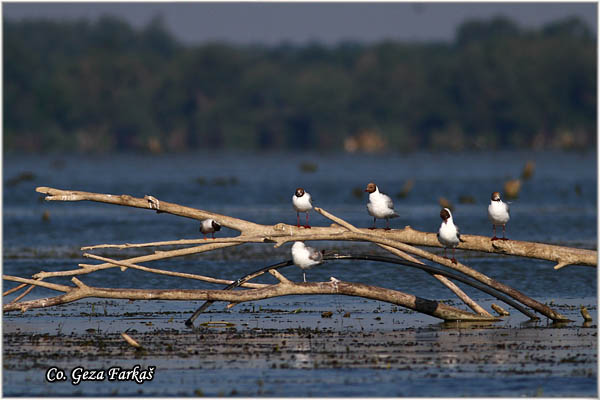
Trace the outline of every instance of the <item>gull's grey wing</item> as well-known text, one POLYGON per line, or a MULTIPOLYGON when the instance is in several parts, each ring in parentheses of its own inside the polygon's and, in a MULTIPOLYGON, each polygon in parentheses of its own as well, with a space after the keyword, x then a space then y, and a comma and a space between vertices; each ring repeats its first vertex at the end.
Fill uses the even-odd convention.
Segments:
POLYGON ((307 247, 307 248, 309 252, 309 258, 314 261, 322 261, 323 256, 321 252, 311 247, 307 247))
POLYGON ((393 209, 394 207, 393 202, 390 196, 384 194, 383 196, 384 196, 385 203, 388 208, 393 209))
POLYGON ((461 238, 461 233, 460 235, 459 227, 455 225, 457 236, 458 240, 461 242, 465 242, 465 240, 461 238))

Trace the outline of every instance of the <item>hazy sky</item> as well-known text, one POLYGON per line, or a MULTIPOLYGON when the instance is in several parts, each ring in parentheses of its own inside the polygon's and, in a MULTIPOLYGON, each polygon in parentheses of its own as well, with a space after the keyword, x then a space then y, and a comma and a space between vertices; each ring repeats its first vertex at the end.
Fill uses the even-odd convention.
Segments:
POLYGON ((593 31, 597 33, 597 6, 595 2, 577 3, 573 2, 551 3, 534 2, 526 3, 494 3, 490 2, 474 3, 407 3, 281 3, 277 2, 261 3, 211 3, 207 2, 165 3, 11 3, 3 2, 3 18, 44 17, 58 19, 90 18, 94 19, 103 14, 110 14, 123 17, 137 27, 147 24, 154 16, 161 15, 169 31, 184 42, 193 43, 216 39, 239 43, 258 43, 275 44, 285 40, 296 43, 303 43, 314 40, 330 44, 343 40, 370 42, 386 39, 411 40, 452 39, 458 24, 469 18, 489 18, 496 15, 505 15, 524 27, 537 27, 549 21, 571 15, 579 16, 587 22, 593 31))

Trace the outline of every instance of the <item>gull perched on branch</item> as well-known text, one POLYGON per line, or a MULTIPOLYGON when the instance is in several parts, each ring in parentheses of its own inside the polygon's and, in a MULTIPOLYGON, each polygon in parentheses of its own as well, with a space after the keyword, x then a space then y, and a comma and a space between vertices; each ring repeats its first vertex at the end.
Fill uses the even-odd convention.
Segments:
POLYGON ((374 217, 373 227, 368 229, 376 229, 376 218, 386 218, 386 226, 385 230, 390 230, 389 223, 389 219, 392 218, 398 217, 398 214, 394 212, 394 207, 392 199, 387 195, 380 192, 376 184, 370 182, 364 191, 369 193, 369 201, 367 205, 367 209, 369 214, 374 217))
POLYGON ((213 234, 212 235, 213 240, 214 238, 214 232, 218 231, 221 229, 221 225, 212 219, 206 219, 201 221, 200 230, 204 235, 204 239, 206 240, 206 235, 209 233, 213 234))
POLYGON ((509 212, 509 205, 501 200, 499 192, 493 192, 491 196, 491 201, 488 207, 488 216, 493 225, 493 231, 494 235, 491 240, 509 240, 505 236, 505 224, 509 221, 510 217, 509 212), (503 231, 503 237, 499 239, 496 235, 496 225, 502 225, 503 231))
POLYGON ((309 269, 317 265, 322 263, 323 259, 322 253, 315 249, 311 247, 307 246, 302 242, 296 241, 293 245, 291 251, 294 264, 302 269, 303 271, 304 282, 306 282, 305 270, 309 269))
POLYGON ((300 187, 296 189, 295 193, 292 198, 292 201, 294 208, 297 212, 297 227, 300 227, 300 221, 299 212, 306 212, 306 223, 303 228, 311 228, 308 222, 308 212, 313 208, 311 199, 311 195, 302 188, 300 187))
POLYGON ((451 261, 456 264, 457 262, 454 256, 456 248, 462 240, 463 243, 464 241, 460 236, 459 229, 453 222, 452 214, 448 208, 443 208, 440 212, 440 216, 442 220, 437 236, 438 241, 444 246, 444 257, 446 257, 446 250, 448 247, 452 248, 452 257, 451 261))

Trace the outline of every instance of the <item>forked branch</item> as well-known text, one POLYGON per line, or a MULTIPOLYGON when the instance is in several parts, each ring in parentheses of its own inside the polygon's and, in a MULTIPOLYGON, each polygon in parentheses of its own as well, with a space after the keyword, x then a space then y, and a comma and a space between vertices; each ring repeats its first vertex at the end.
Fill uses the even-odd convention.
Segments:
MULTIPOLYGON (((368 229, 360 228, 355 231, 350 230, 339 222, 334 226, 326 227, 314 227, 310 230, 282 223, 271 226, 258 224, 244 220, 159 200, 152 196, 138 198, 127 195, 115 195, 56 189, 47 187, 38 187, 35 191, 48 195, 44 198, 49 201, 93 201, 147 209, 199 220, 211 217, 224 226, 241 232, 245 238, 258 237, 274 240, 284 237, 290 237, 294 240, 360 240, 350 233, 374 234, 368 229)), ((461 234, 465 242, 459 245, 458 249, 502 254, 553 261, 561 268, 567 265, 597 266, 597 252, 592 250, 572 248, 541 243, 510 240, 506 241, 491 241, 489 237, 475 235, 461 234)), ((435 233, 421 232, 408 226, 403 229, 393 229, 389 231, 378 230, 376 236, 418 246, 441 247, 435 233)), ((188 240, 180 244, 195 244, 202 243, 202 239, 195 241, 188 240)), ((175 241, 170 241, 170 246, 178 243, 175 241)))
MULTIPOLYGON (((207 304, 213 301, 226 301, 232 304, 294 294, 338 294, 363 297, 393 303, 446 320, 496 320, 489 313, 466 295, 450 278, 479 288, 534 318, 530 312, 496 291, 503 293, 556 321, 568 320, 547 306, 461 263, 456 263, 414 246, 440 247, 435 234, 417 231, 409 227, 389 231, 360 229, 318 207, 314 209, 335 223, 328 227, 314 227, 310 230, 282 223, 274 225, 263 225, 227 216, 163 201, 149 195, 139 198, 126 195, 113 195, 39 187, 37 191, 45 194, 48 201, 92 201, 148 209, 199 220, 211 217, 223 226, 239 231, 239 236, 212 240, 192 239, 135 244, 113 244, 90 246, 82 248, 88 250, 109 247, 117 248, 175 246, 193 246, 166 251, 156 251, 151 254, 121 260, 117 260, 90 254, 85 255, 104 262, 100 264, 82 264, 77 269, 36 273, 31 279, 4 275, 3 279, 22 283, 19 287, 4 293, 6 295, 30 285, 27 291, 38 285, 65 293, 52 298, 15 302, 4 305, 4 311, 18 310, 62 304, 88 297, 102 297, 136 299, 207 300, 207 304), (264 268, 261 273, 248 275, 243 284, 249 290, 198 290, 164 289, 158 290, 91 288, 75 277, 104 269, 119 267, 124 271, 131 268, 153 273, 235 286, 241 282, 169 271, 146 267, 140 263, 200 253, 247 243, 274 243, 276 248, 289 241, 331 240, 371 242, 405 260, 410 265, 424 269, 449 288, 477 313, 475 314, 397 291, 356 283, 338 281, 298 284, 290 281, 273 268, 264 268), (272 285, 246 282, 268 270, 280 282, 272 285), (427 266, 416 257, 431 261, 459 272, 479 282, 470 281, 461 276, 427 266), (74 286, 51 284, 42 279, 71 275, 74 286)), ((574 264, 596 266, 596 251, 570 248, 531 242, 511 241, 492 242, 487 236, 462 235, 467 241, 460 244, 459 249, 513 255, 555 261, 558 267, 574 264)))
MULTIPOLYGON (((496 317, 488 317, 472 313, 435 301, 425 299, 393 290, 357 283, 345 282, 333 279, 329 282, 297 283, 284 279, 277 283, 263 288, 238 291, 183 289, 123 289, 103 288, 87 286, 77 279, 72 278, 76 286, 63 287, 59 290, 66 293, 58 297, 33 300, 4 306, 4 311, 26 310, 34 308, 45 307, 49 304, 54 305, 67 303, 85 298, 101 298, 143 300, 182 300, 195 301, 199 300, 222 301, 238 303, 289 295, 312 295, 337 294, 360 297, 387 302, 408 308, 447 321, 497 321, 496 317)), ((33 285, 40 284, 34 280, 24 280, 33 285)), ((15 277, 4 276, 7 281, 15 277)))

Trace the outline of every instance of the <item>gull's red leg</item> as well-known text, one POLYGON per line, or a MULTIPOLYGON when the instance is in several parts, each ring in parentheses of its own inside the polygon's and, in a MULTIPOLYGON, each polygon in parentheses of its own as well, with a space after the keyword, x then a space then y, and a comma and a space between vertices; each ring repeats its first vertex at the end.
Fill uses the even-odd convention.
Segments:
POLYGON ((503 225, 503 235, 502 240, 508 240, 505 236, 505 225, 503 225))
POLYGON ((499 239, 496 236, 496 225, 493 224, 493 232, 494 234, 492 238, 491 239, 492 241, 497 240, 499 239))
POLYGON ((374 217, 374 219, 373 226, 371 228, 367 228, 372 230, 375 229, 376 229, 376 217, 374 217))
POLYGON ((309 216, 307 211, 306 213, 306 225, 304 225, 304 228, 308 228, 309 230, 311 228, 308 222, 309 216))

